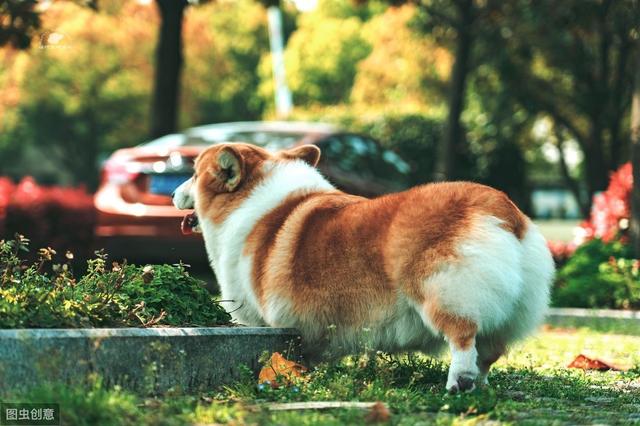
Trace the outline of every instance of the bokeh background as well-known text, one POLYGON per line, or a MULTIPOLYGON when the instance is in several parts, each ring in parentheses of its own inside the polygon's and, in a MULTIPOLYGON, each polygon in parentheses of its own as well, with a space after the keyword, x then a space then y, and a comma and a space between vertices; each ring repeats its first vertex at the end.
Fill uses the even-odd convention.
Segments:
POLYGON ((245 0, 195 1, 169 0, 0 0, 0 233, 6 237, 27 230, 34 243, 83 250, 92 246, 93 213, 91 195, 100 184, 102 164, 115 149, 129 147, 196 125, 235 121, 279 119, 330 122, 373 137, 412 163, 411 184, 463 178, 503 189, 523 210, 538 220, 551 240, 574 242, 574 225, 588 218, 581 235, 613 231, 594 231, 598 217, 616 232, 629 228, 631 171, 627 169, 627 191, 614 202, 600 202, 608 213, 592 216, 594 197, 607 189, 611 174, 629 161, 632 135, 632 101, 639 61, 640 12, 637 0, 446 0, 388 1, 306 0, 280 2, 245 0), (293 106, 288 112, 277 109, 274 100, 273 49, 270 45, 268 9, 277 8, 281 18, 284 68, 293 106))

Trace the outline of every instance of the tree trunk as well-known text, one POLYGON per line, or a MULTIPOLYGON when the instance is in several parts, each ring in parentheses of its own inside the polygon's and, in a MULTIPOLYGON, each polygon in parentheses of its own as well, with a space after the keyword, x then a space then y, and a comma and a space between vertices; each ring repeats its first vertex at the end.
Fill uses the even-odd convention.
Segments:
POLYGON ((435 182, 455 178, 455 163, 458 144, 461 142, 462 130, 460 118, 464 108, 464 102, 468 72, 468 67, 473 39, 471 27, 475 17, 473 0, 463 0, 456 3, 459 25, 457 25, 457 38, 455 50, 455 61, 453 66, 449 91, 448 110, 448 115, 445 134, 438 147, 434 177, 435 182))
POLYGON ((151 122, 151 137, 156 138, 176 131, 177 125, 179 94, 180 76, 183 61, 182 54, 182 25, 184 10, 187 4, 186 0, 156 0, 161 17, 161 22, 157 46, 151 122))
POLYGON ((560 171, 565 182, 565 183, 573 195, 579 208, 581 216, 586 219, 589 217, 590 211, 590 202, 586 202, 580 190, 580 187, 577 181, 571 176, 569 168, 564 155, 564 138, 563 132, 556 127, 555 132, 557 143, 556 147, 558 152, 560 171))
POLYGON ((596 124, 592 124, 593 127, 588 139, 581 144, 585 155, 586 179, 588 193, 589 207, 591 205, 594 194, 607 188, 609 180, 609 170, 604 155, 602 133, 596 124))
POLYGON ((633 186, 631 200, 631 240, 635 255, 635 258, 640 258, 640 48, 636 48, 636 63, 634 81, 635 79, 632 102, 631 119, 631 157, 633 173, 633 186))

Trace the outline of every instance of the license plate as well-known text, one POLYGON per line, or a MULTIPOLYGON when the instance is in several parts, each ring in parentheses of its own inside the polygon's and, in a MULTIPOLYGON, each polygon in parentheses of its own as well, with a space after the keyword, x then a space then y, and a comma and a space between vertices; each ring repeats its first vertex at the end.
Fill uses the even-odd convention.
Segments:
POLYGON ((154 194, 167 195, 171 195, 177 187, 190 178, 190 175, 182 174, 177 175, 167 174, 161 174, 157 175, 151 175, 149 191, 154 194))

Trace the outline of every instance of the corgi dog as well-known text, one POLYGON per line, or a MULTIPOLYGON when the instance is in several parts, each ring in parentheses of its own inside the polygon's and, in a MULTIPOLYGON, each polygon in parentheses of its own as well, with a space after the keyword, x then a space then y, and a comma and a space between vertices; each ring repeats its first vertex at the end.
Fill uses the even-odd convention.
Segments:
POLYGON ((197 157, 193 176, 174 191, 173 202, 178 209, 196 209, 183 220, 183 230, 202 232, 210 262, 220 285, 223 299, 234 301, 229 310, 236 322, 253 326, 291 327, 301 331, 304 352, 311 360, 341 356, 362 349, 364 339, 368 348, 392 352, 417 350, 433 355, 448 345, 452 357, 445 388, 451 393, 470 390, 487 382, 489 369, 511 343, 532 333, 545 317, 554 270, 552 257, 538 228, 500 191, 479 184, 464 182, 450 182, 429 184, 372 199, 351 195, 337 190, 315 169, 321 154, 315 145, 305 145, 274 153, 250 144, 227 143, 211 146, 197 157))

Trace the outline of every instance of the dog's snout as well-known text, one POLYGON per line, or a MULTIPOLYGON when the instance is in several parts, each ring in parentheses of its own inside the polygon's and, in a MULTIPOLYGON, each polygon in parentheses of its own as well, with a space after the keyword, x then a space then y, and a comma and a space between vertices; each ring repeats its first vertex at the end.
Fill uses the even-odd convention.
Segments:
POLYGON ((191 183, 189 179, 174 190, 171 195, 174 206, 179 209, 190 209, 194 208, 194 201, 191 195, 191 183))

